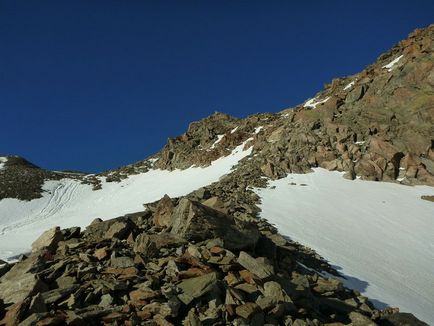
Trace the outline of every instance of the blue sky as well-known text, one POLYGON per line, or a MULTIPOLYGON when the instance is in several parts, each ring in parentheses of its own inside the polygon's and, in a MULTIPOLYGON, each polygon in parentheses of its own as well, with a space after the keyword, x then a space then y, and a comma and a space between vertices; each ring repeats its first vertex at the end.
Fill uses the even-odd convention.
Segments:
POLYGON ((310 97, 334 78, 358 72, 414 29, 434 23, 434 1, 224 1, 160 1, 80 0, 68 1, 0 0, 0 154, 20 155, 47 169, 71 169, 95 172, 127 164, 142 159, 161 148, 169 137, 183 133, 190 122, 220 111, 239 117, 266 111, 274 112, 297 104, 310 97))

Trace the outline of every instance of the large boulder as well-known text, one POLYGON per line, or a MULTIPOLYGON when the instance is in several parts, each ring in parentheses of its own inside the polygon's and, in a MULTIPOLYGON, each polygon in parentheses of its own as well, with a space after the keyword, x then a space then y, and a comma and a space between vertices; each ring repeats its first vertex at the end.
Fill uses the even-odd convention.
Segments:
POLYGON ((40 280, 35 273, 39 267, 43 265, 43 262, 40 257, 36 255, 32 255, 27 259, 14 265, 9 272, 4 275, 0 280, 0 299, 6 303, 14 303, 19 302, 37 293, 47 291, 48 287, 45 283, 40 280))
POLYGON ((181 300, 184 304, 188 305, 193 300, 200 297, 213 289, 214 286, 216 286, 218 278, 216 273, 210 273, 197 277, 188 279, 183 281, 177 285, 181 292, 178 296, 179 300, 181 300))
POLYGON ((134 245, 134 251, 148 257, 153 257, 158 255, 160 249, 165 248, 169 248, 178 247, 186 243, 186 240, 179 236, 175 234, 169 233, 151 234, 141 233, 137 238, 134 245))
POLYGON ((43 249, 47 249, 53 252, 56 251, 59 242, 63 240, 63 235, 59 227, 54 227, 44 232, 37 240, 32 243, 32 252, 37 252, 43 249))
POLYGON ((196 202, 183 198, 179 203, 172 215, 171 228, 171 233, 176 234, 188 240, 195 241, 203 241, 208 239, 217 238, 223 239, 225 248, 232 250, 237 250, 254 247, 259 238, 259 232, 256 226, 250 223, 235 220, 234 218, 216 210, 196 202))
POLYGON ((173 205, 172 201, 168 195, 165 195, 158 203, 155 211, 153 215, 153 222, 156 226, 165 227, 169 226, 170 224, 171 219, 171 215, 174 209, 174 205, 173 205))

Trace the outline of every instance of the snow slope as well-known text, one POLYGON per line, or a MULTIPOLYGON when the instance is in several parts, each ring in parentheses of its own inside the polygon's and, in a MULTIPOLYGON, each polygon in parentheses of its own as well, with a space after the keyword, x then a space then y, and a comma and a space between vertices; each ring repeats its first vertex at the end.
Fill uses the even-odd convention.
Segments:
POLYGON ((251 148, 243 150, 245 142, 230 154, 215 161, 207 168, 191 168, 184 170, 167 171, 163 170, 151 170, 146 173, 132 176, 118 183, 113 182, 107 183, 103 178, 101 190, 93 191, 90 185, 82 184, 78 181, 66 178, 58 181, 47 181, 44 185, 44 197, 27 202, 14 199, 4 199, 0 201, 0 260, 29 251, 32 242, 43 232, 49 228, 58 225, 62 227, 80 226, 85 227, 95 218, 107 219, 143 210, 143 204, 157 200, 166 194, 173 197, 187 194, 194 190, 217 181, 224 175, 230 172, 231 168, 240 160, 251 154, 251 148))
POLYGON ((340 272, 348 278, 345 282, 347 286, 358 289, 368 297, 376 300, 379 307, 383 304, 400 307, 402 311, 412 312, 419 318, 434 326, 434 203, 420 199, 420 195, 434 195, 434 188, 426 186, 412 187, 382 182, 352 181, 342 178, 342 174, 321 169, 315 169, 314 173, 304 174, 292 174, 283 179, 271 182, 268 189, 255 189, 262 199, 262 216, 277 226, 281 233, 314 249, 332 264, 341 268, 340 272))

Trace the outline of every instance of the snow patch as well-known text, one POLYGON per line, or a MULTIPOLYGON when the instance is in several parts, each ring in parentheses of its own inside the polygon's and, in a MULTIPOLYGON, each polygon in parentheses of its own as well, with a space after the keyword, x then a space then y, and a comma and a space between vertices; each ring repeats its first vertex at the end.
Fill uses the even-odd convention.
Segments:
POLYGON ((232 134, 236 132, 239 127, 238 126, 236 127, 233 129, 232 129, 230 133, 232 134))
POLYGON ((222 140, 225 135, 219 135, 218 134, 217 139, 211 146, 210 149, 214 149, 218 143, 222 140))
POLYGON ((280 180, 270 181, 269 186, 275 186, 275 189, 268 188, 255 190, 261 198, 261 216, 277 226, 281 233, 312 248, 334 265, 339 266, 346 279, 345 284, 360 291, 365 295, 391 306, 401 307, 401 311, 411 312, 429 324, 434 324, 434 317, 431 313, 434 306, 434 286, 426 286, 433 283, 434 257, 434 206, 431 202, 420 200, 421 195, 434 194, 434 187, 422 186, 410 187, 392 183, 356 180, 352 181, 342 178, 342 173, 317 168, 310 174, 292 174, 280 180), (295 187, 287 184, 291 182, 308 184, 308 187, 295 187))
POLYGON ((6 260, 10 257, 29 251, 32 242, 46 230, 57 225, 63 228, 75 226, 85 227, 95 218, 109 219, 130 213, 144 210, 143 204, 156 201, 166 194, 172 197, 182 196, 202 187, 217 181, 223 176, 231 172, 232 167, 242 159, 251 154, 252 148, 244 150, 245 144, 253 138, 250 138, 233 150, 228 156, 220 158, 214 161, 206 168, 192 167, 188 169, 170 171, 157 169, 136 175, 132 175, 120 182, 112 182, 108 183, 102 178, 102 189, 94 192, 91 185, 83 184, 78 180, 66 179, 46 181, 43 187, 43 197, 28 202, 9 198, 0 200, 0 259, 6 260))
POLYGON ((322 100, 318 100, 315 98, 309 100, 305 103, 303 107, 311 108, 315 109, 317 105, 323 104, 324 103, 328 101, 330 97, 325 98, 327 99, 322 100))
POLYGON ((355 83, 355 81, 351 81, 350 83, 345 86, 343 90, 347 90, 353 87, 355 83))
POLYGON ((395 59, 388 64, 383 66, 382 68, 387 69, 390 73, 394 68, 395 64, 397 64, 403 56, 404 55, 401 55, 395 59))
POLYGON ((4 169, 5 165, 5 164, 7 161, 8 160, 7 157, 0 157, 0 170, 4 169))
POLYGON ((257 134, 263 129, 263 126, 260 126, 256 128, 255 129, 254 133, 257 134))

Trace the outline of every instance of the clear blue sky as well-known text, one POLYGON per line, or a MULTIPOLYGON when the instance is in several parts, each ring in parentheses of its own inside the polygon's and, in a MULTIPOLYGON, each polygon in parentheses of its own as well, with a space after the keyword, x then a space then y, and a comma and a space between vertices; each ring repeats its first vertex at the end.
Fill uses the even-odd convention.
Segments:
POLYGON ((0 154, 20 155, 47 169, 76 169, 95 172, 140 160, 161 148, 169 137, 181 134, 191 121, 200 119, 218 110, 238 117, 264 111, 276 111, 298 104, 318 91, 333 78, 358 72, 414 29, 434 23, 434 1, 269 1, 208 1, 78 0, 70 1, 0 0, 0 154))

